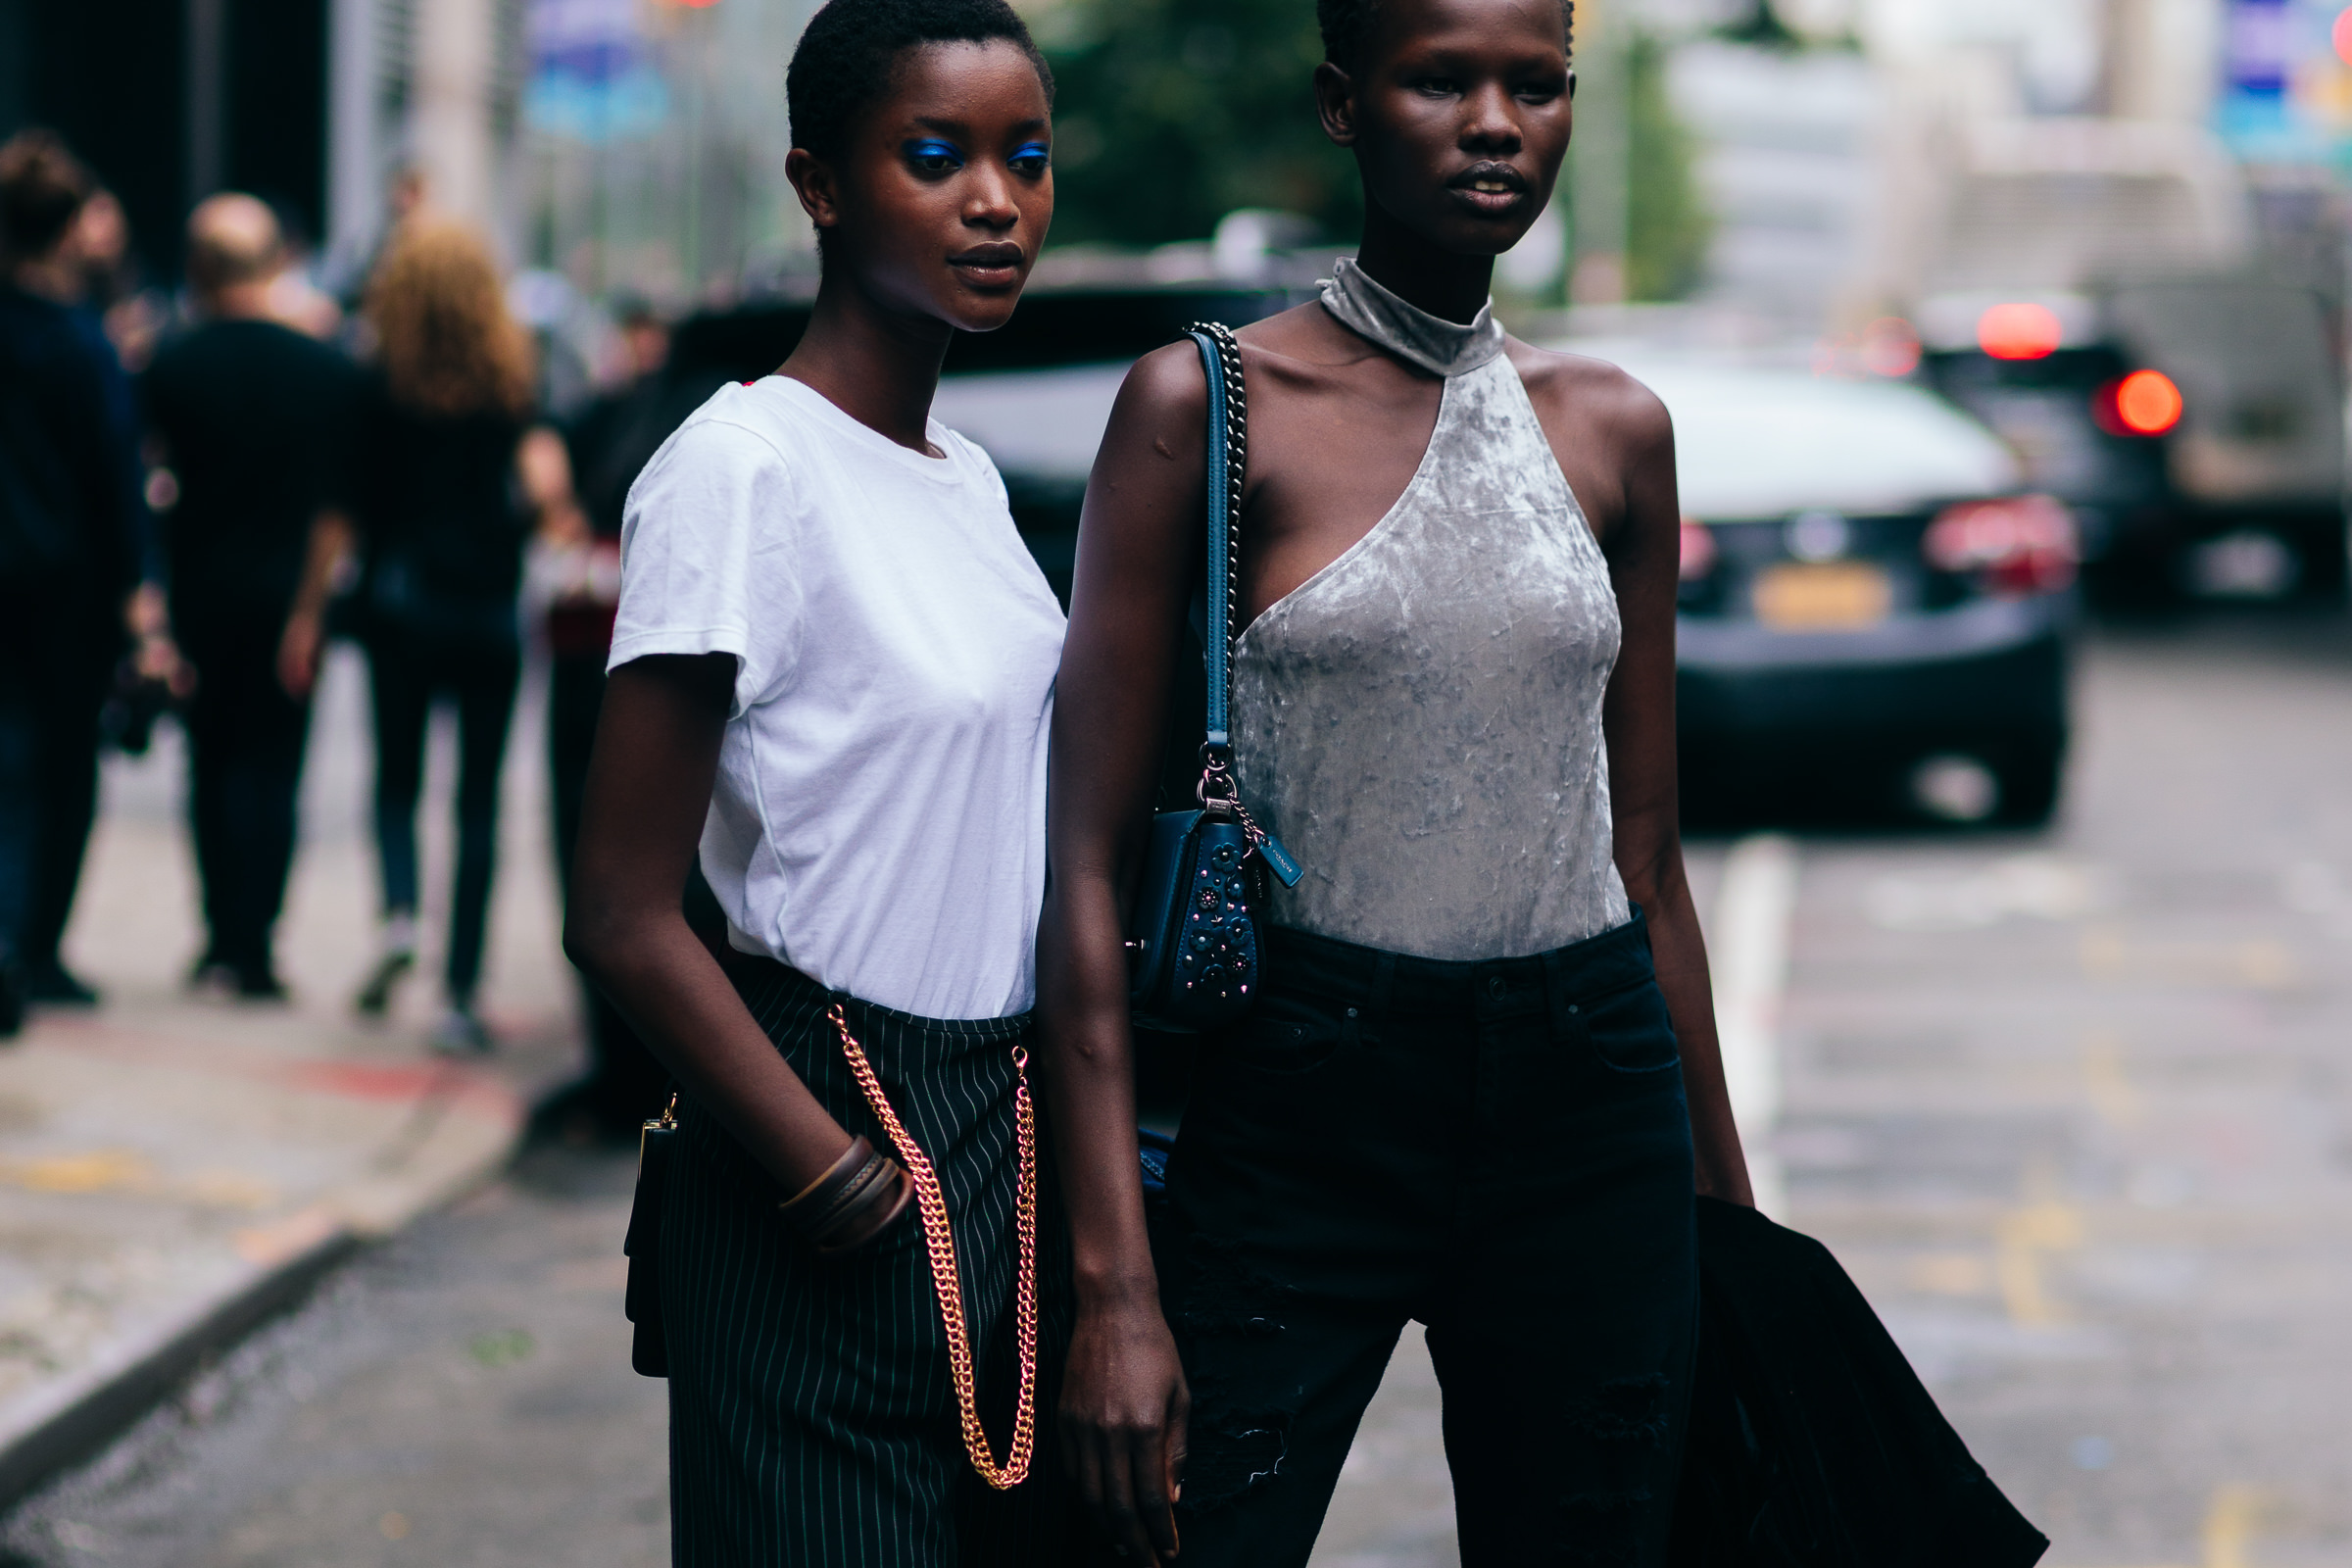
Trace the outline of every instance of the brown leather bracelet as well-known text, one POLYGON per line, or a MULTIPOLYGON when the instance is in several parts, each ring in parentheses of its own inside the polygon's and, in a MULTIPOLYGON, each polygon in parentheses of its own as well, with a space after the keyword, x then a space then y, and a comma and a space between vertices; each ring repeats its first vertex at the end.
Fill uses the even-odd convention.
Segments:
POLYGON ((828 1170, 797 1195, 777 1205, 779 1214, 820 1252, 830 1254, 853 1250, 883 1232, 906 1205, 912 1185, 896 1161, 876 1152, 866 1138, 859 1134, 828 1170))
POLYGON ((880 1173, 886 1158, 875 1152, 869 1141, 860 1134, 826 1173, 796 1197, 779 1205, 779 1211, 791 1225, 811 1239, 828 1229, 880 1173))
POLYGON ((874 1151, 869 1141, 861 1134, 854 1137, 849 1147, 826 1171, 793 1197, 779 1203, 778 1211, 792 1218, 795 1225, 803 1223, 812 1210, 823 1206, 823 1197, 847 1182, 874 1156, 874 1151))
POLYGON ((858 1251, 895 1229, 915 1198, 914 1184, 906 1171, 887 1155, 881 1161, 884 1170, 821 1233, 811 1238, 818 1254, 831 1257, 858 1251))

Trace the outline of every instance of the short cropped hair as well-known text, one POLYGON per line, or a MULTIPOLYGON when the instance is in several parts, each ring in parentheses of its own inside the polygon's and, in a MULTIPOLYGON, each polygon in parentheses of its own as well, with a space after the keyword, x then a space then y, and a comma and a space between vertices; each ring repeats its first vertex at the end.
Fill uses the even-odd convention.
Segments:
POLYGON ((0 248, 11 261, 29 261, 48 255, 69 230, 97 186, 94 177, 55 131, 30 127, 0 143, 0 248))
POLYGON ((1035 67, 1050 107, 1054 89, 1051 71, 1019 16, 1005 0, 829 0, 808 24, 789 63, 786 83, 792 144, 829 161, 843 153, 856 117, 891 91, 901 57, 907 50, 933 43, 1006 41, 1020 49, 1035 67))
MULTIPOLYGON (((1364 40, 1371 30, 1381 0, 1317 0, 1317 17, 1327 60, 1344 70, 1352 71, 1364 40)), ((1574 0, 1560 0, 1564 45, 1572 43, 1574 0)))
POLYGON ((185 266, 189 280, 200 290, 216 290, 245 283, 268 280, 277 272, 285 258, 281 226, 268 205, 253 196, 227 191, 209 197, 198 205, 189 219, 185 266))

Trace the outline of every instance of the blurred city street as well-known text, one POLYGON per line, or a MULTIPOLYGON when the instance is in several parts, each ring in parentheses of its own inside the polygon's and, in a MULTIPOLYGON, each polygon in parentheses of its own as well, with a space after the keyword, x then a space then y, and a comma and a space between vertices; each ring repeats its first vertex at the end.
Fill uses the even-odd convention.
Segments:
MULTIPOLYGON (((2352 1091, 2340 1055, 2352 1008, 2343 981, 2352 907, 2352 625, 2344 616, 2211 612, 2172 624, 2105 628, 2089 638, 2078 678, 2082 740, 2061 820, 2048 834, 1816 832, 1797 840, 1777 1049, 1782 1109, 1760 1145, 1779 1156, 1789 1222, 1829 1242, 1887 1322, 1981 1460, 2053 1542, 2051 1568, 2304 1568, 2352 1558, 2352 1476, 2336 1433, 2352 1383, 2337 1338, 2352 1269, 2352 1091)), ((663 1561, 663 1389, 629 1373, 620 1298, 629 1157, 545 1144, 481 1193, 368 1254, 300 1311, 229 1356, 98 1463, 32 1500, 7 1523, 0 1544, 27 1565, 560 1563, 635 1568, 663 1561)), ((1410 1331, 1351 1459, 1316 1560, 1318 1568, 1431 1568, 1455 1561, 1434 1383, 1410 1331)), ((1693 849, 1701 909, 1722 910, 1728 840, 1693 849)), ((509 1009, 528 996, 520 937, 497 950, 509 1009)), ((328 848, 306 870, 313 918, 329 919, 328 848)), ((506 876, 517 903, 539 869, 517 855, 506 876)), ((330 894, 365 908, 365 879, 330 894)))
MULTIPOLYGON (((0 339, 0 1018, 33 998, 22 1038, 0 1037, 0 1568, 657 1568, 670 1559, 666 1385, 633 1374, 623 1302, 637 1108, 661 1073, 615 1030, 591 1080, 580 984, 563 953, 553 815, 576 809, 616 617, 625 498, 653 453, 717 388, 769 375, 843 295, 790 183, 786 65, 818 0, 0 0, 0 304, 86 358, 106 407, 31 387, 0 339), (63 440, 18 433, 54 404, 112 456, 77 521, 81 599, 25 570, 17 480, 63 440), (455 480, 399 432, 495 413, 501 446, 455 480), (380 863, 372 792, 400 794, 431 701, 415 881, 397 828, 380 863), (97 745, 104 788, 71 926, 56 943, 79 785, 97 745), (466 397, 421 396, 424 323, 464 317, 466 397), (98 607, 85 668, 59 676, 37 618, 98 607), (299 757, 299 835, 282 916, 269 926, 299 757), (481 764, 520 662, 503 773, 481 764), (306 744, 298 693, 328 627, 306 744)), ((1593 0, 1562 10, 1578 90, 1557 194, 1494 265, 1493 316, 1523 342, 1612 362, 1655 392, 1675 425, 1675 737, 1728 1076, 1762 1208, 1835 1251, 1991 1478, 2053 1543, 2043 1568, 2352 1568, 2352 5, 2345 0, 1593 0)), ((1328 44, 1309 0, 1012 0, 1052 75, 1051 226, 1009 323, 952 336, 932 412, 995 463, 1012 522, 1067 609, 1091 469, 1128 366, 1204 320, 1241 330, 1312 301, 1363 231, 1366 193, 1307 93, 1328 44)), ((1312 1568, 1459 1568, 1436 1377, 1409 1328, 1348 1458, 1312 1568)))

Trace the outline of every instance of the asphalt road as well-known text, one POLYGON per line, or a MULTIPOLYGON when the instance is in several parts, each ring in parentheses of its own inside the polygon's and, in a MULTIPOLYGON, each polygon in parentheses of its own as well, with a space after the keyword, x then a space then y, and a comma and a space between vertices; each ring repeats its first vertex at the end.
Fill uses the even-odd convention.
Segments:
MULTIPOLYGON (((2340 1323, 2352 1290, 2352 619, 2250 614, 2097 634, 2081 668, 2079 754, 2059 825, 2035 836, 1874 828, 1798 839, 1787 979, 1768 1046, 1783 1088, 1777 1123, 1758 1136, 1781 1165, 1788 1220, 1829 1242, 1869 1295, 1988 1470, 2054 1539, 2052 1568, 2288 1568, 2352 1561, 2352 1363, 2340 1323)), ((498 1186, 364 1259, 96 1463, 0 1522, 0 1565, 656 1564, 664 1560, 662 1388, 628 1373, 616 1247, 626 1207, 627 1159, 546 1146, 498 1186)), ((1433 1385, 1410 1333, 1345 1477, 1316 1568, 1431 1568, 1455 1562, 1433 1385)), ((1729 839, 1693 847, 1703 910, 1717 895, 1729 839)))

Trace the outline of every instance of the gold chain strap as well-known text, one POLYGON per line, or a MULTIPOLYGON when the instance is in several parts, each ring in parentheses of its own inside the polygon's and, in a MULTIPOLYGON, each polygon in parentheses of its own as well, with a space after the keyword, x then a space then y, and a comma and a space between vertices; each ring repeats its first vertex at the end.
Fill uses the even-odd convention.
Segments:
POLYGON ((959 1404, 962 1432, 971 1463, 986 1483, 1001 1491, 1018 1486, 1027 1476, 1034 1446, 1037 1318, 1036 1290, 1036 1174, 1034 1114, 1025 1075, 1027 1052, 1017 1044, 1011 1052, 1018 1076, 1015 1098, 1019 1166, 1017 1208, 1019 1261, 1016 1279, 1016 1315, 1020 1379, 1011 1443, 1002 1467, 995 1462, 977 1409, 972 1360, 960 1280, 949 1214, 935 1169, 900 1122, 858 1042, 850 1033, 842 1007, 836 1004, 827 1014, 839 1032, 850 1067, 913 1181, 959 1404))

